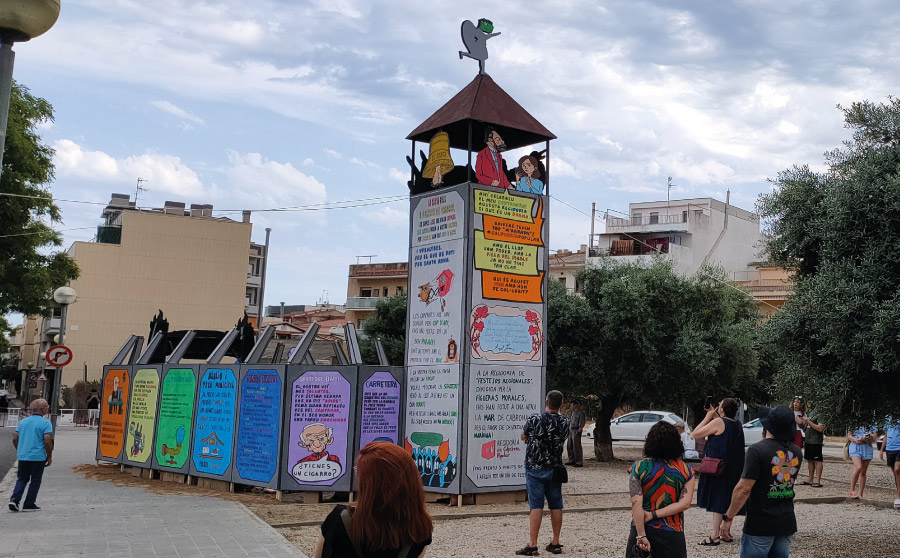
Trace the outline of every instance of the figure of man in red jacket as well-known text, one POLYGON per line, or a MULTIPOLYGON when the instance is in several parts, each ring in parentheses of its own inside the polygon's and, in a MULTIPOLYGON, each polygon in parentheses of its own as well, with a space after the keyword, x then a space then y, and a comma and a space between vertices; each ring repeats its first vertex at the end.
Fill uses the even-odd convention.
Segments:
POLYGON ((510 183, 503 169, 503 159, 500 152, 507 147, 500 135, 495 129, 488 127, 485 132, 485 139, 486 147, 482 150, 478 152, 476 160, 476 179, 480 184, 492 186, 506 189, 510 187, 510 183))

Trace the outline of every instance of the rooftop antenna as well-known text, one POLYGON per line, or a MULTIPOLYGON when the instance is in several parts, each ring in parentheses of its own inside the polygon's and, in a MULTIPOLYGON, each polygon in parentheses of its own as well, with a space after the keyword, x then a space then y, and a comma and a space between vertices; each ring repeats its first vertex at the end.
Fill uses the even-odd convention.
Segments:
POLYGON ((373 257, 377 257, 377 255, 358 255, 356 256, 357 260, 357 265, 361 264, 360 263, 360 259, 363 258, 368 258, 368 264, 371 264, 372 260, 373 257))
POLYGON ((329 303, 328 299, 328 295, 329 291, 327 290, 323 290, 320 298, 317 303, 321 306, 327 306, 329 303))
POLYGON ((668 176, 667 183, 667 215, 669 214, 670 202, 670 192, 672 187, 678 185, 673 184, 671 176, 668 176))
POLYGON ((138 176, 136 183, 136 187, 134 193, 134 202, 136 207, 138 204, 138 199, 141 192, 149 191, 149 187, 143 185, 149 181, 138 176))

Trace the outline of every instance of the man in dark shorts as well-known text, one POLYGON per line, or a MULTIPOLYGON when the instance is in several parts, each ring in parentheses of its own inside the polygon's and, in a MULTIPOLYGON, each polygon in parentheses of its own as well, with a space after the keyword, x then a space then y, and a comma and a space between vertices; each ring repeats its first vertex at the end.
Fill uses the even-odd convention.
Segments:
POLYGON ((893 474, 897 491, 897 497, 894 502, 894 509, 900 509, 900 460, 897 459, 900 457, 900 422, 895 421, 890 416, 885 426, 885 436, 880 449, 880 459, 885 461, 885 453, 887 457, 886 463, 891 470, 893 474))
POLYGON ((817 488, 822 486, 824 431, 825 425, 817 422, 817 419, 810 416, 803 419, 805 431, 804 458, 807 462, 809 476, 808 480, 800 483, 809 485, 817 488))
POLYGON ((760 408, 760 420, 766 433, 764 439, 749 447, 746 452, 744 469, 740 480, 734 490, 729 508, 723 516, 721 534, 730 533, 733 517, 746 505, 746 514, 740 551, 740 558, 788 558, 792 539, 797 530, 797 526, 793 503, 795 479, 800 470, 802 460, 800 447, 793 443, 797 426, 794 412, 784 405, 774 408, 760 408))
POLYGON ((562 466, 563 446, 569 436, 570 419, 558 413, 564 397, 561 392, 553 390, 547 394, 545 402, 545 413, 535 414, 527 419, 520 438, 527 443, 525 458, 526 485, 530 511, 530 541, 527 546, 515 552, 516 555, 537 556, 539 552, 537 541, 542 519, 545 498, 550 509, 553 537, 551 543, 544 549, 553 554, 560 554, 562 547, 559 541, 562 522, 563 504, 561 483, 553 479, 555 467, 562 466))

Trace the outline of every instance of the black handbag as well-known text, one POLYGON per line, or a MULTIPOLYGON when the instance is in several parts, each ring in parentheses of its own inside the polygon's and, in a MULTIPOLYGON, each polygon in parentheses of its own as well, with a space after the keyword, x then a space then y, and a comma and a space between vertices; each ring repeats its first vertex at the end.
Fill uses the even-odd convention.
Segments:
POLYGON ((563 465, 558 465, 554 467, 551 481, 556 484, 563 484, 568 482, 568 477, 567 468, 563 465))

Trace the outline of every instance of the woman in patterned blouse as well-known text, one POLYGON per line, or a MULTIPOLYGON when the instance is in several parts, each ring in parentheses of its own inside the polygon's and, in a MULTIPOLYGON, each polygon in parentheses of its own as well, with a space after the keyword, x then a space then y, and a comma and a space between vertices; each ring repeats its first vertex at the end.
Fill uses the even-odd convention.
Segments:
POLYGON ((692 470, 682 459, 684 447, 676 428, 667 422, 660 421, 653 426, 647 436, 644 448, 644 458, 634 463, 629 471, 629 483, 633 520, 626 555, 631 557, 635 544, 646 553, 652 552, 652 558, 687 557, 686 544, 683 528, 683 512, 690 507, 694 492, 695 481, 692 470))

